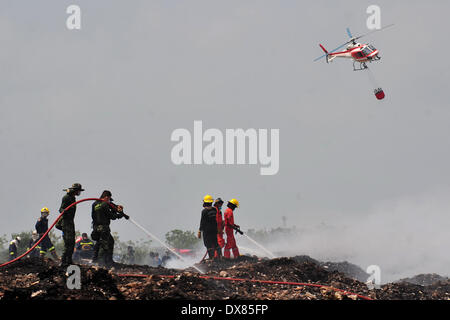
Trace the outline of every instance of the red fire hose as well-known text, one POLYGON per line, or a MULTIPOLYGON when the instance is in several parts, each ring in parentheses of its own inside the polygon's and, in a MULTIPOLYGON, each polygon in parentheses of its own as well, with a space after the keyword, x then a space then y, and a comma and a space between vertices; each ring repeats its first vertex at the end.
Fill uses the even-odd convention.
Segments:
MULTIPOLYGON (((206 279, 219 280, 249 282, 259 283, 276 284, 287 285, 306 286, 322 288, 327 288, 336 291, 340 292, 346 295, 354 295, 362 299, 367 300, 373 300, 372 298, 341 289, 325 285, 308 283, 294 282, 277 281, 269 280, 247 279, 237 278, 224 277, 210 276, 200 276, 199 274, 198 278, 206 279)), ((116 274, 117 276, 122 277, 150 277, 149 275, 137 274, 116 274)), ((177 276, 171 275, 157 275, 155 276, 170 278, 174 278, 177 276)))
POLYGON ((10 261, 4 263, 0 265, 0 268, 8 265, 14 262, 19 260, 33 251, 36 246, 45 238, 50 231, 56 224, 65 212, 70 208, 78 204, 79 203, 87 201, 95 201, 99 200, 100 201, 104 201, 104 200, 96 198, 86 198, 75 202, 71 204, 63 210, 54 222, 50 227, 38 241, 27 251, 18 257, 10 261))

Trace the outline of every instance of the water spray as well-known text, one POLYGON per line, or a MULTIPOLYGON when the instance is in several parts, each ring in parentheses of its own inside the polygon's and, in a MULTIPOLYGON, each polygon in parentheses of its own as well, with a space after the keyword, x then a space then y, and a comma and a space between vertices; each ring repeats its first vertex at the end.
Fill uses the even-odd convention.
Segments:
MULTIPOLYGON (((185 262, 188 263, 186 260, 173 249, 166 244, 157 237, 150 232, 139 224, 134 220, 130 217, 129 220, 131 222, 149 236, 154 239, 170 251, 180 259, 185 262)), ((199 272, 199 273, 203 274, 204 272, 194 265, 191 266, 199 272)))
POLYGON ((269 257, 274 258, 276 258, 276 256, 271 252, 257 242, 249 236, 248 235, 244 233, 243 235, 246 237, 253 243, 269 255, 269 257))
POLYGON ((252 255, 258 256, 259 255, 262 253, 262 250, 249 248, 247 247, 245 247, 239 244, 239 251, 242 252, 246 252, 252 255))

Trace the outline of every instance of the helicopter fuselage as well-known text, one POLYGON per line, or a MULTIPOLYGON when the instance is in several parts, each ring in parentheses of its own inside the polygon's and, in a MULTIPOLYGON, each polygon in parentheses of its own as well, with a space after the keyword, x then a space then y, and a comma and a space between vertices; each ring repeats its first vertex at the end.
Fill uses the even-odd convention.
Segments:
POLYGON ((328 54, 328 61, 332 61, 334 58, 338 57, 345 58, 349 58, 361 63, 380 59, 379 55, 379 50, 373 46, 369 44, 365 44, 355 43, 356 44, 351 44, 347 47, 345 51, 335 52, 328 54))

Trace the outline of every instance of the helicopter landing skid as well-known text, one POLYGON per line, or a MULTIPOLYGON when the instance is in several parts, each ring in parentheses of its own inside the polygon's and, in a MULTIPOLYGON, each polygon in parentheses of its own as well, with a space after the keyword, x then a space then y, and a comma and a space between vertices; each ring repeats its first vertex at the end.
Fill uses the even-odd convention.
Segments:
POLYGON ((365 62, 361 62, 359 63, 359 67, 356 67, 355 65, 356 61, 354 61, 353 64, 353 71, 361 71, 367 69, 368 69, 368 67, 366 63, 365 62))

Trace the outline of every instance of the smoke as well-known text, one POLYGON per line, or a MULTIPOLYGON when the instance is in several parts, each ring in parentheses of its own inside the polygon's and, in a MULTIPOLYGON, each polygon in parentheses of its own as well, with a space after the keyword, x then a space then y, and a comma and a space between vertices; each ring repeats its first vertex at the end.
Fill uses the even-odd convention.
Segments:
POLYGON ((191 268, 196 264, 198 264, 201 260, 203 256, 204 255, 199 253, 201 252, 199 250, 195 255, 191 256, 183 256, 183 260, 178 258, 174 257, 168 260, 165 267, 167 268, 174 269, 181 269, 191 268))
MULTIPOLYGON (((368 266, 373 265, 379 266, 381 270, 381 282, 386 283, 423 273, 437 273, 443 276, 450 276, 450 258, 448 254, 450 215, 450 204, 449 189, 416 196, 408 196, 398 199, 387 200, 374 207, 367 213, 362 213, 358 216, 347 217, 339 214, 324 222, 319 220, 313 225, 300 229, 296 233, 283 236, 278 236, 263 244, 278 256, 308 255, 321 261, 347 261, 358 265, 365 271, 368 266)), ((245 245, 254 248, 250 244, 240 241, 245 245)))
MULTIPOLYGON (((166 261, 165 267, 172 269, 178 269, 183 270, 181 269, 191 268, 195 265, 199 263, 202 259, 206 252, 206 250, 202 243, 198 243, 193 249, 189 255, 183 255, 181 259, 173 255, 170 259, 166 261)), ((200 269, 199 266, 196 266, 195 269, 200 269)))

